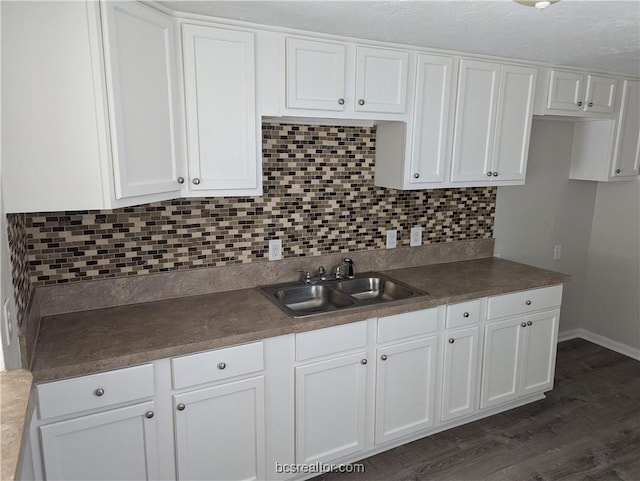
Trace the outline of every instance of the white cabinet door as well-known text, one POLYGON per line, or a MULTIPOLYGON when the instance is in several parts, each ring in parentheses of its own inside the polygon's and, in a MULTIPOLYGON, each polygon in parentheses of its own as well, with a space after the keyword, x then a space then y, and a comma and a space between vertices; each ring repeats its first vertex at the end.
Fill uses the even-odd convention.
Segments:
POLYGON ((215 480, 224 481, 265 479, 265 427, 264 380, 263 376, 256 377, 190 392, 174 396, 176 453, 178 480, 215 480))
POLYGON ((551 70, 547 106, 546 108, 569 111, 582 111, 584 107, 585 80, 583 74, 555 70, 551 70))
POLYGON ((434 422, 435 372, 437 338, 434 336, 379 348, 377 352, 377 365, 375 439, 377 445, 431 426, 434 422))
POLYGON ((296 462, 301 463, 326 462, 362 451, 365 445, 365 409, 367 393, 366 383, 367 367, 366 353, 362 352, 342 357, 296 367, 296 462))
POLYGON ((519 180, 524 181, 526 173, 531 127, 533 116, 533 104, 537 73, 537 69, 508 65, 503 65, 501 69, 499 94, 498 101, 492 167, 494 180, 501 181, 510 181, 519 180))
POLYGON ((84 481, 93 480, 155 480, 159 478, 156 421, 153 401, 136 405, 41 426, 40 430, 46 480, 84 481))
POLYGON ((615 178, 628 178, 633 179, 640 173, 640 82, 636 81, 625 80, 623 86, 622 99, 620 111, 618 119, 618 125, 615 143, 613 168, 611 174, 615 178))
POLYGON ((257 148, 257 121, 255 91, 254 34, 250 32, 184 24, 183 31, 189 172, 189 190, 194 191, 212 190, 218 195, 243 195, 259 193, 261 181, 260 157, 257 148))
POLYGON ((472 413, 476 410, 475 401, 478 355, 479 327, 475 327, 445 332, 443 385, 441 419, 444 421, 472 413))
POLYGON ((176 138, 176 100, 177 83, 175 77, 174 26, 172 18, 135 2, 101 2, 104 25, 104 41, 112 147, 116 199, 180 190, 176 138))
POLYGON ((356 52, 356 70, 355 101, 354 110, 364 112, 397 113, 402 113, 406 112, 409 55, 408 51, 358 46, 356 52))
POLYGON ((554 379, 559 310, 554 310, 538 314, 527 316, 524 343, 524 347, 522 351, 522 371, 518 393, 522 396, 538 392, 542 392, 552 389, 554 379))
POLYGON ((503 321, 488 323, 485 327, 481 398, 481 408, 485 408, 518 398, 519 380, 518 375, 521 356, 521 338, 524 334, 526 323, 523 317, 503 321))
POLYGON ((608 113, 612 113, 614 110, 616 94, 617 79, 592 75, 588 75, 587 82, 584 109, 589 112, 608 113))
POLYGON ((320 41, 314 41, 295 38, 286 38, 286 91, 287 107, 294 109, 313 109, 333 111, 343 111, 345 107, 345 76, 346 46, 342 44, 320 41))
POLYGON ((456 182, 490 180, 498 94, 501 64, 468 60, 462 59, 460 63, 459 79, 453 149, 451 181, 456 182))
POLYGON ((453 108, 452 102, 455 78, 453 57, 448 57, 419 54, 417 62, 417 78, 414 123, 413 125, 411 167, 407 173, 409 183, 417 185, 436 182, 445 182, 448 176, 452 129, 451 123, 453 108))

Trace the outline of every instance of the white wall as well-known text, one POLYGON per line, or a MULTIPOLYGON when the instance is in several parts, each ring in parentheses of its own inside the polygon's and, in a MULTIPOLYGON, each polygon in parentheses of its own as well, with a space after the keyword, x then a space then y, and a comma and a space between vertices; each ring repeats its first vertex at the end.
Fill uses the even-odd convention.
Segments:
POLYGON ((584 312, 581 327, 587 330, 636 349, 640 349, 640 178, 634 182, 606 183, 598 183, 588 256, 586 282, 583 300, 584 312))
POLYGON ((495 254, 505 258, 548 269, 564 272, 572 275, 572 281, 565 285, 560 323, 560 332, 582 327, 583 303, 586 286, 588 250, 598 182, 568 180, 574 129, 573 122, 546 119, 533 121, 526 182, 524 186, 498 187, 494 230, 495 244, 495 254), (559 261, 552 260, 555 244, 562 244, 562 255, 559 261))

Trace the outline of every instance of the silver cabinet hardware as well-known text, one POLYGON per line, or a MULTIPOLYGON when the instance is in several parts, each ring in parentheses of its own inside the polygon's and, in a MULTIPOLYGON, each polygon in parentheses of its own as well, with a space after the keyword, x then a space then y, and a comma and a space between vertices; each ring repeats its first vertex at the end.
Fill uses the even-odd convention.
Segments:
POLYGON ((381 360, 384 361, 386 361, 388 358, 388 356, 384 354, 381 356, 381 360))
POLYGON ((583 104, 583 102, 582 101, 578 101, 577 104, 577 106, 581 107, 583 104))
POLYGON ((487 176, 490 177, 493 175, 492 172, 488 171, 490 172, 487 172, 487 176))
POLYGON ((528 321, 527 324, 527 326, 531 326, 532 325, 532 321, 528 321))
POLYGON ((464 312, 463 315, 464 318, 468 318, 469 317, 469 313, 468 312, 464 312))
POLYGON ((365 104, 365 100, 364 99, 360 99, 358 102, 358 104, 362 106, 363 105, 365 104))
POLYGON ((448 341, 451 345, 452 344, 456 341, 452 338, 449 338, 448 341))
POLYGON ((152 411, 148 411, 145 413, 145 417, 148 419, 150 419, 154 417, 154 412, 152 411))
POLYGON ((416 173, 412 176, 417 179, 418 178, 420 177, 420 174, 418 173, 416 173))
POLYGON ((192 181, 194 185, 199 185, 200 183, 200 179, 198 178, 194 178, 192 181))
POLYGON ((620 174, 621 173, 621 169, 616 169, 616 174, 620 174))
POLYGON ((594 103, 593 105, 593 102, 589 102, 588 105, 588 107, 593 107, 594 103))
POLYGON ((498 175, 498 172, 496 171, 491 174, 495 177, 499 176, 498 175))
POLYGON ((184 411, 186 407, 185 404, 181 403, 176 406, 176 407, 178 411, 184 411))
POLYGON ((220 362, 219 364, 218 362, 217 368, 221 370, 224 370, 226 367, 226 363, 222 362, 220 362))
POLYGON ((521 327, 526 327, 527 323, 526 325, 526 322, 522 322, 521 325, 521 327))
POLYGON ((366 360, 368 359, 362 359, 361 362, 361 364, 366 365, 368 361, 366 360))
POLYGON ((532 301, 530 300, 526 300, 525 304, 528 306, 530 306, 532 303, 532 301))
POLYGON ((338 104, 340 105, 344 105, 345 101, 344 98, 340 98, 339 100, 338 98, 338 104))
POLYGON ((184 184, 185 180, 184 177, 178 177, 177 182, 180 184, 184 184))
POLYGON ((94 391, 95 396, 100 397, 104 395, 105 393, 104 389, 103 388, 99 388, 94 391))

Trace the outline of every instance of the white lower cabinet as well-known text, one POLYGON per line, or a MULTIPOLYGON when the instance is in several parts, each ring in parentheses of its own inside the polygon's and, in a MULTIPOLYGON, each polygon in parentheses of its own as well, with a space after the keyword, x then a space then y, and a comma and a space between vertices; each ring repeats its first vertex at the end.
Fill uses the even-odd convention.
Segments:
POLYGON ((153 401, 43 425, 39 428, 41 437, 44 474, 48 480, 82 481, 89 480, 155 480, 159 478, 156 421, 153 401))
POLYGON ((265 423, 264 376, 255 377, 176 395, 174 396, 177 475, 178 480, 256 480, 265 478, 265 423))
POLYGON ((375 443, 381 444, 429 427, 434 424, 434 406, 436 385, 437 337, 433 336, 377 348, 375 443))
POLYGON ((441 420, 445 421, 471 414, 477 410, 475 401, 478 360, 479 332, 478 326, 445 332, 444 355, 444 361, 441 408, 441 420))

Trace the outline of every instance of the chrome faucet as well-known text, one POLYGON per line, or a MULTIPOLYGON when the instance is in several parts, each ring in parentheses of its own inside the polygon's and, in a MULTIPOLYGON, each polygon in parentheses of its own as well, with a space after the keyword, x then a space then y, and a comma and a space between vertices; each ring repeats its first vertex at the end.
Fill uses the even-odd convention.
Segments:
POLYGON ((335 269, 335 279, 342 279, 346 278, 350 279, 354 277, 354 263, 352 259, 345 257, 343 260, 343 264, 338 265, 335 269), (342 268, 347 268, 347 274, 345 275, 342 274, 342 268))

